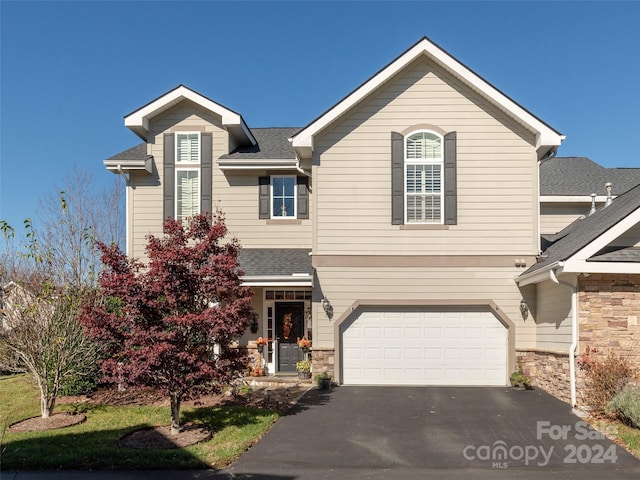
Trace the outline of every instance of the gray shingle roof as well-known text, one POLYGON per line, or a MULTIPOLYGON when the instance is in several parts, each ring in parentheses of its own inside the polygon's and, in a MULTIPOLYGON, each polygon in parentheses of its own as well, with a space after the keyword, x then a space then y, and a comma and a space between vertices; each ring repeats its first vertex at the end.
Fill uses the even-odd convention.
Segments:
POLYGON ((636 262, 640 263, 640 247, 617 247, 612 249, 606 249, 590 258, 588 261, 601 262, 636 262))
POLYGON ((585 157, 555 157, 544 161, 540 167, 540 183, 541 195, 589 195, 593 193, 600 195, 606 195, 605 183, 612 182, 612 195, 619 195, 640 184, 640 168, 605 168, 585 157))
POLYGON ((135 146, 106 159, 109 160, 146 160, 149 156, 147 153, 147 148, 146 143, 142 143, 135 146))
POLYGON ((275 128, 252 128, 251 130, 257 142, 257 146, 239 147, 230 153, 221 157, 223 159, 295 159, 295 154, 288 139, 292 137, 300 128, 282 127, 275 128))
POLYGON ((250 248, 242 248, 239 256, 240 264, 245 276, 289 276, 295 274, 306 273, 313 276, 313 268, 311 262, 310 249, 284 249, 260 248, 256 249, 250 248))
POLYGON ((610 206, 600 208, 592 215, 571 224, 567 229, 566 235, 555 241, 543 254, 547 257, 544 261, 535 264, 522 274, 524 275, 539 270, 556 262, 566 260, 587 245, 593 241, 640 207, 640 184, 622 195, 616 198, 610 206))

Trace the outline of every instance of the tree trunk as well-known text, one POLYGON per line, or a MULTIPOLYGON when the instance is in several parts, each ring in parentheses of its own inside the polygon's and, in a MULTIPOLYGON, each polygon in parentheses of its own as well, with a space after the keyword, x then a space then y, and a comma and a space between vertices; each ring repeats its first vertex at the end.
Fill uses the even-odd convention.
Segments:
POLYGON ((174 392, 170 392, 171 416, 171 435, 176 435, 181 432, 180 419, 180 415, 181 395, 174 392))
POLYGON ((55 398, 51 400, 48 390, 45 385, 44 386, 41 382, 40 387, 40 395, 41 417, 44 418, 48 418, 51 416, 55 402, 55 398))

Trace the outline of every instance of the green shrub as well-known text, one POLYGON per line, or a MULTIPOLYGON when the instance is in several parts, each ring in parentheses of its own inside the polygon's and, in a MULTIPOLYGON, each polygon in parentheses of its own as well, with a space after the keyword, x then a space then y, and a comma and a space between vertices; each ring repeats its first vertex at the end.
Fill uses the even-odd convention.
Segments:
POLYGON ((607 409, 609 413, 617 416, 620 420, 629 425, 640 429, 640 385, 628 385, 614 397, 608 405, 607 409))
POLYGON ((578 361, 578 365, 585 373, 585 385, 583 397, 584 402, 590 407, 592 415, 607 415, 608 406, 615 396, 619 393, 637 377, 638 371, 629 358, 619 356, 613 351, 608 351, 606 355, 593 348, 588 347, 578 361))
POLYGON ((83 395, 95 391, 98 387, 101 376, 101 371, 97 366, 91 371, 81 375, 79 374, 73 375, 65 379, 60 389, 59 394, 64 396, 69 395, 83 395))

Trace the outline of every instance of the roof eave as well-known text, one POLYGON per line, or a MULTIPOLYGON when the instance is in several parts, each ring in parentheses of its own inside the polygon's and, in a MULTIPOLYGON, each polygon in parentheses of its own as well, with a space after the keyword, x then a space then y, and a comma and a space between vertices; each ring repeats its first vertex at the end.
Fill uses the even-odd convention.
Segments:
POLYGON ((104 160, 103 163, 107 169, 113 173, 118 174, 129 171, 145 171, 152 174, 152 168, 153 157, 149 155, 146 159, 124 160, 123 159, 117 160, 104 160))
POLYGON ((219 159, 217 163, 220 170, 272 170, 294 170, 298 171, 299 163, 297 159, 219 159))
POLYGON ((550 273, 552 269, 558 268, 563 266, 563 262, 554 262, 550 264, 539 269, 529 273, 525 273, 515 278, 515 280, 518 286, 522 287, 527 285, 540 283, 551 278, 550 273))
POLYGON ((241 278, 243 286, 257 287, 264 286, 281 287, 313 287, 313 277, 308 274, 294 274, 292 275, 280 275, 258 276, 244 276, 241 278))

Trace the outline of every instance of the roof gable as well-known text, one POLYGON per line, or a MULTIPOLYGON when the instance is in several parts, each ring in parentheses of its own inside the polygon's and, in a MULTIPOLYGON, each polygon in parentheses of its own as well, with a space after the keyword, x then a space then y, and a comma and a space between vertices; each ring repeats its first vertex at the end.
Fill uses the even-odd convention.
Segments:
POLYGON ((536 146, 540 157, 560 145, 565 137, 507 96, 426 37, 422 39, 332 107, 292 137, 293 147, 300 156, 309 156, 313 150, 315 136, 420 56, 424 55, 469 86, 520 123, 536 134, 536 146))
POLYGON ((182 85, 178 86, 136 110, 125 116, 125 125, 146 142, 150 120, 161 113, 184 100, 190 100, 201 107, 218 115, 222 118, 222 125, 243 145, 255 145, 256 141, 241 115, 182 85))

